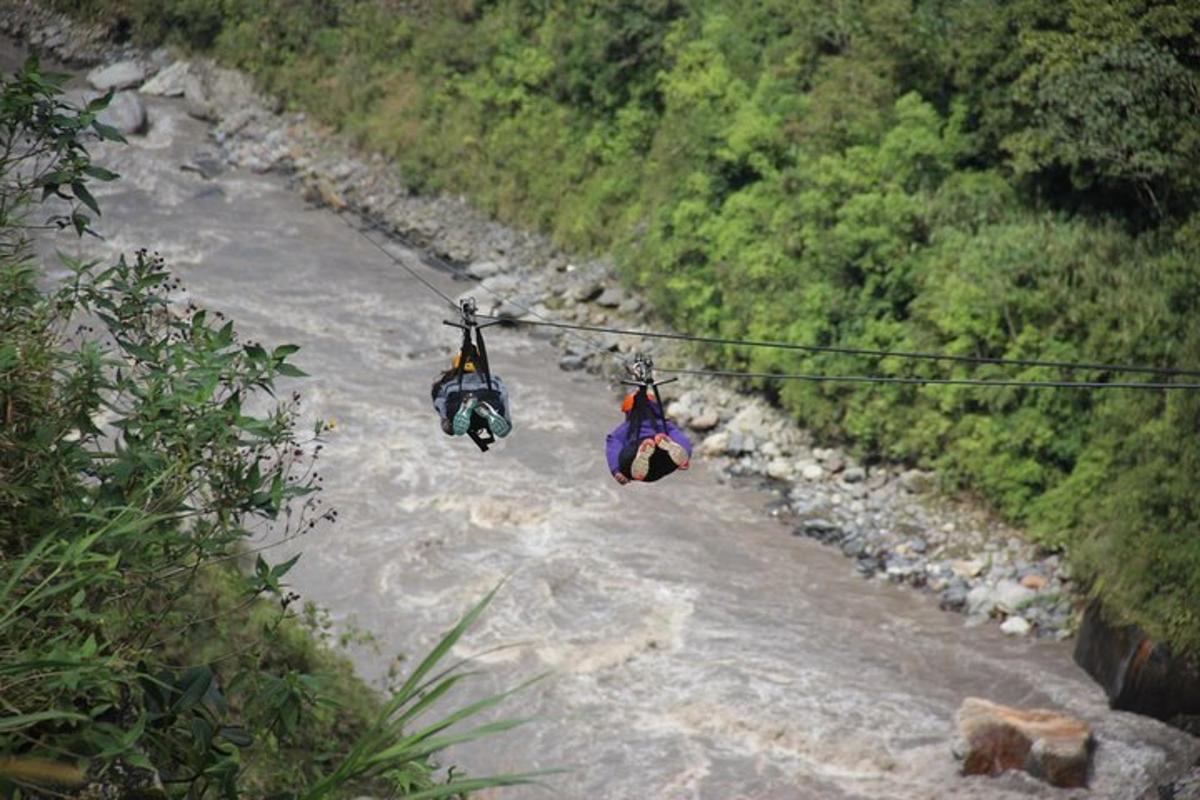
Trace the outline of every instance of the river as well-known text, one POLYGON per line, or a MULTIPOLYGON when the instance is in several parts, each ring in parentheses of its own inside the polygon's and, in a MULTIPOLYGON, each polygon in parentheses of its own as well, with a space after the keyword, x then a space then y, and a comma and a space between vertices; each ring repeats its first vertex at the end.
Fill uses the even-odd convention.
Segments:
MULTIPOLYGON (((940 612, 929 597, 876 580, 864 581, 837 551, 788 533, 764 512, 767 495, 733 486, 705 463, 658 484, 619 487, 607 474, 602 451, 605 432, 620 419, 612 388, 589 374, 559 372, 551 344, 523 333, 495 330, 488 343, 493 367, 511 386, 516 430, 488 454, 441 434, 429 403, 429 383, 445 366, 457 338, 438 299, 327 210, 312 209, 278 177, 230 171, 208 180, 179 166, 211 148, 208 126, 186 116, 179 101, 147 98, 153 128, 126 147, 102 147, 102 161, 124 177, 98 188, 103 242, 62 237, 53 244, 66 252, 106 258, 144 246, 162 253, 197 299, 232 316, 254 339, 301 344, 297 363, 314 377, 299 382, 308 414, 337 421, 321 460, 326 502, 340 509, 340 521, 288 545, 304 555, 290 577, 297 591, 329 609, 340 630, 352 623, 374 633, 378 645, 353 650, 362 674, 378 680, 399 652, 411 663, 490 588, 504 585, 457 655, 514 645, 479 658, 480 675, 456 696, 457 702, 546 673, 506 705, 509 715, 537 717, 528 726, 451 754, 472 774, 565 767, 544 789, 516 788, 497 797, 606 798, 1108 798, 1128 800, 1197 757, 1197 741, 1156 721, 1108 710, 1102 691, 1070 660, 1070 644, 1007 638, 993 626, 966 628, 962 616, 940 612), (1098 742, 1091 792, 1055 790, 1017 773, 994 779, 960 777, 951 750, 955 710, 972 694, 1019 706, 1049 707, 1082 717, 1095 727, 1098 742)), ((398 244, 388 247, 451 295, 468 288, 398 244)))

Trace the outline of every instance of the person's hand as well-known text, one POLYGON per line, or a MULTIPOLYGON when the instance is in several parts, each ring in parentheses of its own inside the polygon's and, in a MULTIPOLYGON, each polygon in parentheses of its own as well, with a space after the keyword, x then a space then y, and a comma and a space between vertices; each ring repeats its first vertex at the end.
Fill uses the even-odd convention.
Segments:
POLYGON ((628 484, 629 478, 625 476, 621 471, 615 471, 612 473, 614 478, 619 484, 623 485, 628 484))

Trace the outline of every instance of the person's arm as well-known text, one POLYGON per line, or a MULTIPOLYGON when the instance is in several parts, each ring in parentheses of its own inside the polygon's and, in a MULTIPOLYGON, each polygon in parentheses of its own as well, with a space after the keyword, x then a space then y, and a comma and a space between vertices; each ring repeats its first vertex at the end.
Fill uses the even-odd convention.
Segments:
POLYGON ((624 483, 628 480, 620 470, 620 454, 624 444, 628 423, 624 422, 606 436, 606 455, 609 471, 619 483, 624 483))

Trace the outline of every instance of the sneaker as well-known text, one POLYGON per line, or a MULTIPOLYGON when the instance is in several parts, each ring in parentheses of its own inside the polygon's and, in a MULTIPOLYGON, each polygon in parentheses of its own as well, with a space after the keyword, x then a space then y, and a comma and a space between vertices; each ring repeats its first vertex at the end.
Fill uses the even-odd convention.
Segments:
POLYGON ((689 456, 685 448, 665 434, 659 434, 656 438, 656 447, 665 451, 679 470, 686 470, 690 465, 690 461, 689 456))
POLYGON ((630 476, 633 480, 640 481, 644 480, 650 468, 650 460, 654 453, 657 446, 653 438, 648 438, 642 441, 631 464, 630 471, 630 476))
POLYGON ((466 434, 470 428, 471 418, 478 401, 473 395, 463 400, 460 404, 453 418, 452 428, 454 436, 460 436, 466 434))
POLYGON ((511 423, 487 402, 480 401, 476 410, 486 421, 489 428, 495 437, 500 438, 506 437, 511 430, 511 423))

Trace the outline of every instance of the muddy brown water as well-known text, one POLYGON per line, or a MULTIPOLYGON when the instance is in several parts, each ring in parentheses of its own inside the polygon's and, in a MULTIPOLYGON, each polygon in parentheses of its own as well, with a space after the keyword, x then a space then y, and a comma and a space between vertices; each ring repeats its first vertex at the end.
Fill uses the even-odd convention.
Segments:
MULTIPOLYGON (((537 718, 515 732, 457 749, 449 756, 472 774, 565 767, 541 788, 515 788, 497 797, 607 798, 1131 798, 1198 757, 1200 742, 1155 721, 1109 710, 1101 691, 1070 660, 1069 645, 1007 638, 993 627, 966 628, 962 617, 940 612, 928 596, 856 576, 852 562, 812 541, 793 537, 763 512, 766 495, 733 487, 705 463, 653 486, 618 487, 606 473, 602 440, 619 415, 612 389, 596 377, 556 370, 557 353, 548 342, 517 332, 492 331, 490 359, 511 387, 516 431, 487 455, 439 433, 427 390, 456 343, 439 300, 326 210, 311 209, 278 178, 231 171, 209 180, 179 167, 212 147, 207 126, 185 116, 178 101, 147 98, 153 127, 126 147, 100 148, 101 160, 124 178, 94 191, 103 208, 102 243, 62 237, 46 245, 66 252, 105 258, 144 246, 160 251, 199 301, 230 314, 256 340, 302 344, 297 363, 314 377, 299 382, 308 414, 337 421, 322 458, 326 501, 340 509, 340 522, 272 552, 304 552, 291 578, 298 592, 328 608, 339 630, 352 623, 375 634, 378 647, 352 651, 361 673, 379 680, 397 652, 413 662, 487 590, 504 583, 489 610, 455 653, 460 657, 510 644, 477 660, 480 675, 453 699, 457 704, 542 673, 545 677, 506 704, 507 714, 537 718), (1098 741, 1091 791, 1060 791, 1014 773, 995 779, 960 777, 951 751, 954 712, 972 694, 1015 705, 1049 707, 1082 717, 1095 727, 1098 741)), ((452 296, 467 289, 398 244, 388 247, 452 296)))

